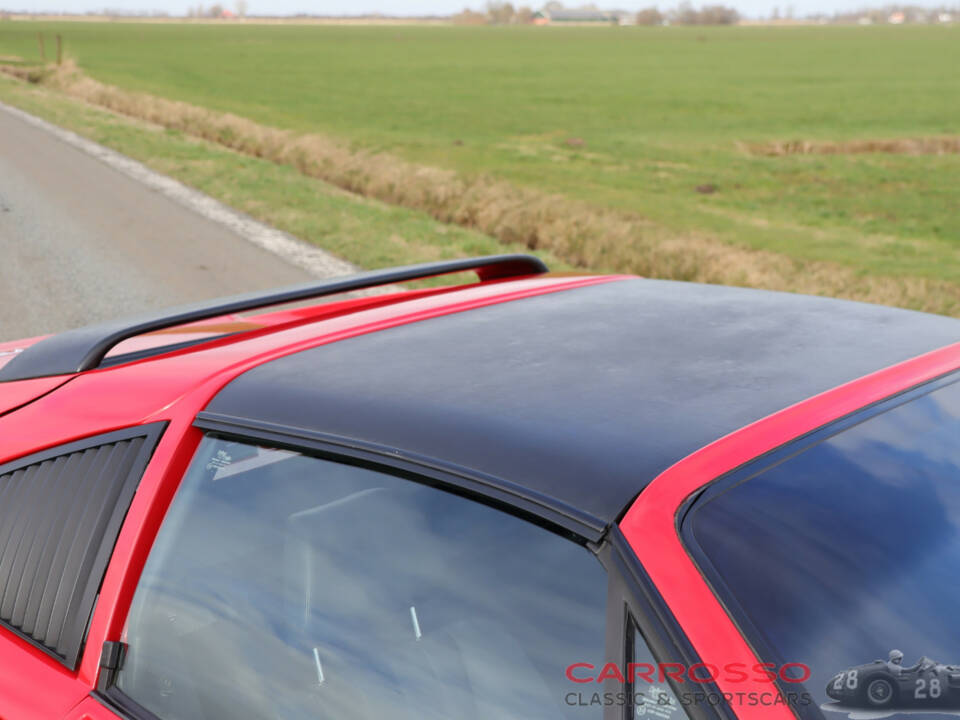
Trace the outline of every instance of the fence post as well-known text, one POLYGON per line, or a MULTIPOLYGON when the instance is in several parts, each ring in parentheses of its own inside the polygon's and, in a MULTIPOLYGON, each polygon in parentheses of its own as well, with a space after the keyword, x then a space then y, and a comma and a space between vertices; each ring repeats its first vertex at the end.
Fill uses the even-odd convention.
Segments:
POLYGON ((42 32, 38 32, 37 35, 38 42, 41 59, 44 63, 46 60, 44 38, 42 32))
POLYGON ((56 35, 57 53, 57 66, 62 65, 62 36, 59 34, 56 35))

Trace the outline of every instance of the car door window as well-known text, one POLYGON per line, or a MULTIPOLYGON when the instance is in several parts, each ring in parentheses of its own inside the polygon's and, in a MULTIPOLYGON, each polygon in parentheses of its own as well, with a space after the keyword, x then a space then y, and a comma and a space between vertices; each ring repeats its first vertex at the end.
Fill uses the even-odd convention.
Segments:
POLYGON ((239 718, 422 719, 566 718, 599 717, 601 708, 571 706, 563 701, 570 685, 564 670, 573 662, 603 663, 607 578, 597 558, 583 546, 508 513, 434 487, 366 468, 215 438, 204 439, 162 526, 136 592, 124 634, 129 649, 113 690, 164 720, 235 720, 239 718))
POLYGON ((655 658, 640 630, 632 621, 628 626, 630 637, 630 653, 632 666, 628 666, 629 679, 631 687, 631 697, 634 717, 669 720, 679 720, 687 717, 679 699, 670 686, 662 670, 662 665, 655 658))
POLYGON ((764 658, 781 667, 785 686, 811 696, 807 716, 816 717, 818 706, 838 717, 903 717, 918 710, 937 711, 932 717, 955 716, 960 709, 960 625, 955 620, 960 594, 960 382, 924 389, 849 419, 840 431, 829 427, 802 452, 785 447, 783 460, 760 470, 750 468, 718 484, 698 500, 684 520, 684 536, 701 565, 764 658))

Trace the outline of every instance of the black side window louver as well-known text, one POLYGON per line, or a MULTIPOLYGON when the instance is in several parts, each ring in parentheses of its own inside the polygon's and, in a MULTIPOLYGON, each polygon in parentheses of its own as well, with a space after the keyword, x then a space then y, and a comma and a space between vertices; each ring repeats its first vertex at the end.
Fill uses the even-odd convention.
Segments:
POLYGON ((110 555, 138 483, 165 423, 156 423, 89 438, 0 465, 0 623, 74 670, 79 658, 89 620, 110 555))

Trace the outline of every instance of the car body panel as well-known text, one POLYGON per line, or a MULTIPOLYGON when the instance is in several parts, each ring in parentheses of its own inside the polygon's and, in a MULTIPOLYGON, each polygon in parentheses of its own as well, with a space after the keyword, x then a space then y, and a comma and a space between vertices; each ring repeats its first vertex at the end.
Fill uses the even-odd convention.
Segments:
POLYGON ((449 292, 455 288, 440 287, 380 293, 357 297, 339 298, 334 296, 319 303, 267 312, 255 312, 248 314, 231 314, 185 324, 136 336, 120 342, 107 353, 106 358, 117 359, 121 356, 222 337, 259 330, 273 331, 299 323, 314 322, 342 314, 421 297, 449 292))
POLYGON ((72 708, 63 716, 62 720, 116 720, 117 715, 92 696, 87 695, 76 705, 72 708))
POLYGON ((627 279, 478 309, 350 339, 261 364, 227 385, 207 407, 210 412, 283 426, 302 428, 437 460, 511 483, 592 517, 601 526, 614 522, 642 488, 669 466, 712 441, 776 411, 848 381, 960 338, 960 321, 870 305, 763 291, 657 280, 627 279))
POLYGON ((0 415, 13 411, 56 389, 71 380, 73 376, 68 375, 64 376, 53 376, 20 381, 9 383, 0 383, 0 415))
POLYGON ((462 312, 490 304, 597 283, 615 281, 617 276, 558 278, 543 277, 507 282, 493 282, 464 287, 452 299, 441 293, 403 295, 386 304, 374 303, 362 310, 279 327, 275 329, 231 335, 196 346, 126 364, 80 373, 60 392, 50 394, 14 414, 0 417, 0 462, 89 435, 166 418, 166 409, 185 396, 201 397, 204 405, 217 389, 237 375, 257 365, 297 351, 398 325, 408 324, 439 315, 462 312))
POLYGON ((0 674, 0 717, 60 717, 95 686, 99 668, 99 650, 105 639, 119 639, 136 584, 163 516, 203 433, 193 426, 194 419, 221 387, 242 372, 284 354, 368 332, 494 303, 618 279, 609 277, 578 277, 494 282, 464 288, 452 303, 441 293, 416 293, 395 298, 395 302, 361 302, 368 309, 305 324, 299 323, 268 333, 246 333, 213 341, 202 346, 120 366, 78 374, 60 390, 0 418, 0 456, 2 462, 92 435, 161 420, 169 423, 140 482, 117 541, 90 625, 85 652, 74 674, 25 641, 0 629, 0 662, 6 667, 25 667, 36 685, 20 690, 24 677, 19 674, 0 674), (36 699, 36 688, 45 688, 41 702, 36 699))
MULTIPOLYGON (((751 651, 687 556, 675 533, 675 515, 686 496, 721 473, 837 417, 960 365, 960 344, 944 348, 830 390, 859 376, 960 337, 958 321, 872 306, 743 290, 713 289, 659 281, 642 281, 651 303, 637 310, 634 322, 656 323, 657 333, 622 338, 619 347, 638 359, 645 351, 657 355, 657 373, 645 378, 643 363, 590 365, 569 381, 608 371, 632 388, 630 397, 615 397, 618 387, 591 386, 584 397, 573 393, 550 411, 570 412, 601 396, 617 402, 616 411, 592 430, 597 417, 582 413, 583 428, 595 433, 614 427, 615 440, 588 465, 579 463, 579 488, 565 481, 559 499, 586 511, 602 524, 612 522, 647 484, 620 524, 625 536, 702 658, 752 658, 751 651), (686 308, 685 320, 656 306, 656 297, 686 288, 700 299, 686 308), (638 406, 669 447, 662 453, 631 419, 625 399, 638 406), (696 405, 696 422, 683 423, 682 404, 696 405), (713 410, 726 413, 720 424, 702 421, 713 410), (796 334, 818 325, 829 325, 829 333, 796 334), (810 365, 826 348, 830 357, 823 367, 810 365), (638 396, 637 377, 656 396, 638 396), (734 312, 725 312, 721 298, 734 296, 734 312), (663 413, 672 413, 667 428, 655 428, 663 413), (626 446, 633 454, 626 459, 609 456, 626 446), (798 378, 800 384, 779 393, 776 387, 798 378), (693 429, 690 436, 678 440, 669 436, 693 429), (756 304, 772 303, 759 318, 756 304)), ((311 349, 329 345, 328 360, 340 359, 313 376, 319 389, 328 378, 351 377, 350 346, 366 348, 365 335, 384 341, 407 335, 406 352, 419 350, 429 358, 463 363, 456 355, 439 356, 428 335, 451 324, 425 322, 460 314, 465 335, 476 332, 485 307, 510 304, 509 312, 522 318, 521 301, 555 293, 559 307, 575 307, 593 286, 628 286, 623 276, 535 277, 363 298, 245 318, 219 318, 206 325, 158 334, 117 349, 114 356, 196 337, 211 338, 202 344, 70 376, 0 384, 0 435, 0 462, 107 431, 158 421, 169 422, 128 511, 103 582, 79 669, 72 673, 24 641, 0 629, 0 663, 23 671, 0 674, 0 717, 108 718, 113 714, 87 695, 97 682, 100 648, 105 640, 120 640, 136 585, 162 519, 203 434, 193 423, 206 408, 230 413, 223 388, 238 388, 262 366, 266 375, 288 356, 309 359, 311 349)), ((485 373, 497 373, 496 356, 510 361, 510 378, 535 378, 529 355, 510 353, 534 339, 508 315, 485 373)), ((576 356, 568 352, 577 329, 561 321, 551 332, 559 359, 544 345, 535 359, 547 366, 553 359, 574 370, 576 356)), ((409 356, 398 366, 389 351, 364 371, 397 381, 397 370, 415 371, 409 356)), ((551 491, 545 483, 557 461, 546 457, 547 465, 519 479, 529 488, 551 491)), ((522 421, 525 442, 575 444, 578 434, 546 432, 536 439, 522 421)), ((425 362, 405 398, 427 397, 433 368, 425 362)), ((498 438, 520 416, 506 412, 492 414, 489 426, 498 438)), ((788 717, 771 708, 738 708, 739 717, 788 717)), ((445 390, 470 379, 461 365, 459 378, 447 376, 445 390)), ((469 454, 450 459, 465 465, 480 464, 469 454)), ((545 398, 552 387, 541 383, 538 394, 545 398)), ((428 445, 421 449, 430 457, 439 453, 428 445)), ((264 409, 259 419, 279 420, 264 409)), ((498 407, 496 396, 489 398, 491 413, 498 407)), ((615 292, 604 306, 615 308, 615 292)), ((510 476, 507 466, 493 471, 510 476)))

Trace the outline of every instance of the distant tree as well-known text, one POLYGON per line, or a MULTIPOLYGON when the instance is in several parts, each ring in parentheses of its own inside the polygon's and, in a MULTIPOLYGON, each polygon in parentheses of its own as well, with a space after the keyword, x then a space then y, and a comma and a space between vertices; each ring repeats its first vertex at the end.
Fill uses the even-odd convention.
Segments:
POLYGON ((780 15, 780 11, 779 7, 774 7, 771 14, 771 20, 779 20, 781 16, 780 15))
POLYGON ((672 23, 684 25, 696 25, 700 23, 699 13, 693 7, 691 3, 686 1, 680 3, 676 9, 670 12, 670 19, 672 23))
POLYGON ((739 14, 735 9, 721 5, 710 5, 702 8, 699 13, 699 24, 704 25, 727 25, 736 24, 740 18, 739 14))
POLYGON ((551 12, 560 11, 564 9, 563 3, 556 0, 551 0, 544 5, 544 10, 551 12))
POLYGON ((691 3, 684 1, 676 9, 669 11, 666 18, 671 24, 692 25, 726 25, 738 23, 740 17, 738 12, 733 8, 721 5, 708 5, 698 10, 693 7, 691 3))
POLYGON ((236 15, 241 18, 246 16, 248 9, 248 4, 247 0, 236 0, 235 5, 236 15))
POLYGON ((664 15, 655 7, 650 7, 637 12, 635 19, 635 23, 639 25, 661 25, 664 21, 664 15))
POLYGON ((522 6, 517 9, 514 18, 514 22, 518 24, 529 24, 533 22, 534 11, 529 6, 522 6))
POLYGON ((455 14, 452 18, 453 23, 463 25, 487 25, 488 19, 486 14, 474 11, 468 8, 466 8, 459 13, 455 14))
POLYGON ((489 22, 496 25, 503 25, 512 23, 516 12, 514 6, 508 2, 496 2, 492 1, 487 3, 486 9, 489 22))
POLYGON ((222 5, 217 3, 211 6, 207 11, 207 16, 211 18, 218 18, 222 17, 224 13, 224 9, 222 5))

